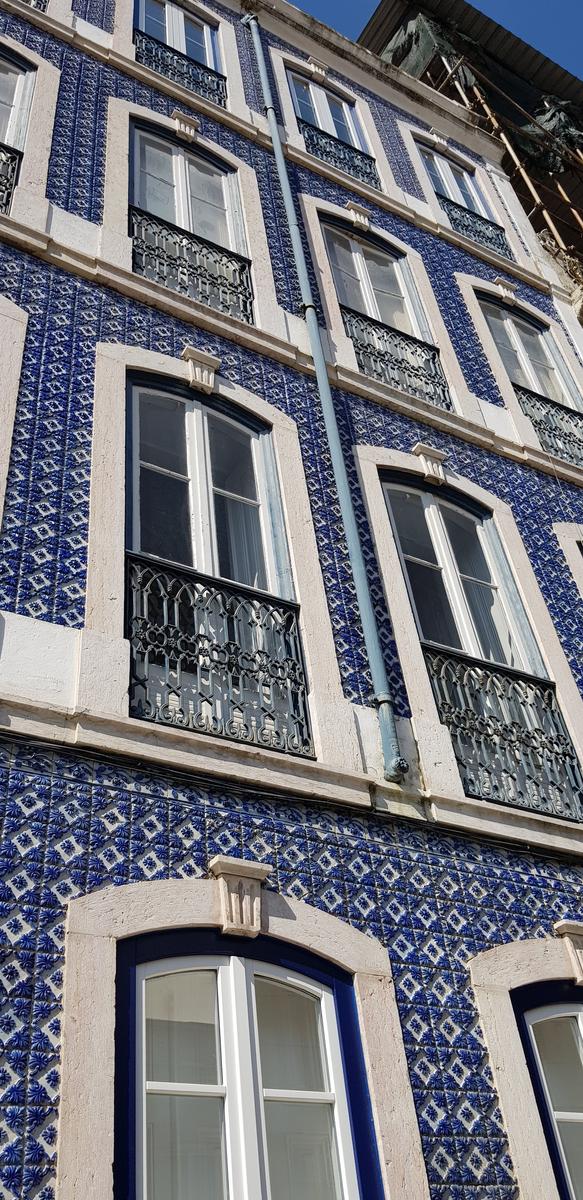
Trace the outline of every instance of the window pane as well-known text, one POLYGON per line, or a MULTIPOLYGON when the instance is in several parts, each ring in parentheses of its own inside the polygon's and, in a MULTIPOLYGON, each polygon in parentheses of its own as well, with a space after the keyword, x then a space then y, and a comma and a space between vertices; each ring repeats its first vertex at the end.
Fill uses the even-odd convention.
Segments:
POLYGON ((218 492, 214 492, 214 503, 219 575, 251 587, 263 589, 267 588, 267 581, 261 534, 259 510, 257 505, 229 498, 218 492))
POLYGON ((220 1082, 219 1073, 217 1031, 217 985, 215 971, 200 971, 178 972, 148 979, 145 983, 146 1035, 146 1080, 181 1083, 214 1084, 220 1082))
POLYGON ((189 493, 188 482, 142 467, 140 474, 140 549, 144 552, 187 565, 192 565, 189 493))
POLYGON ((451 170, 459 190, 459 201, 467 207, 470 211, 479 212, 479 207, 476 202, 468 174, 462 169, 450 163, 451 170))
POLYGON ((223 1101, 219 1098, 149 1094, 146 1099, 147 1145, 147 1200, 226 1200, 227 1195, 223 1133, 223 1101))
POLYGON ((421 498, 418 494, 395 490, 391 490, 389 494, 391 507, 395 521, 403 554, 422 559, 426 562, 437 564, 437 560, 427 525, 421 498))
POLYGON ((182 474, 187 474, 185 427, 185 405, 180 400, 168 397, 146 394, 140 396, 140 443, 139 454, 142 461, 182 474))
POLYGON ((484 304, 483 309, 489 328, 504 365, 512 382, 520 386, 529 388, 533 385, 525 373, 516 350, 507 331, 504 319, 500 313, 490 306, 484 304))
POLYGON ((338 300, 340 304, 360 312, 366 312, 366 305, 349 239, 336 231, 326 230, 326 239, 338 300))
POLYGON ((186 54, 191 58, 204 65, 208 65, 204 29, 202 25, 186 17, 184 19, 185 42, 186 54))
POLYGON ((446 592, 441 572, 437 569, 416 563, 408 559, 406 566, 419 619, 423 638, 453 648, 462 649, 452 611, 446 592))
MULTIPOLYGON (((565 1016, 540 1021, 533 1025, 533 1033, 543 1067, 544 1074, 553 1107, 556 1111, 583 1113, 583 1050, 577 1018, 573 1016, 565 1016)), ((583 1143, 583 1127, 579 1126, 579 1135, 583 1143)))
POLYGON ((299 113, 301 119, 313 125, 318 124, 308 84, 302 80, 298 79, 294 77, 292 81, 299 113))
POLYGON ((441 511, 451 543, 458 568, 464 574, 481 580, 485 582, 492 582, 491 573, 484 555, 478 534, 476 522, 464 514, 445 506, 440 506, 441 511))
POLYGON ((354 140, 350 129, 345 111, 345 106, 340 100, 328 93, 327 98, 331 116, 337 138, 351 145, 353 144, 354 140))
POLYGON ((362 248, 367 267, 371 284, 379 310, 379 318, 384 324, 407 333, 411 333, 411 323, 406 309, 404 297, 395 263, 388 255, 367 246, 362 248))
POLYGON ((546 350, 544 343, 545 335, 523 322, 517 321, 517 329, 537 381, 537 389, 544 395, 560 403, 565 399, 564 390, 557 372, 546 350))
POLYGON ((191 204, 193 232, 221 246, 229 246, 229 237, 225 196, 225 174, 200 159, 190 158, 188 162, 188 176, 191 204))
POLYGON ((165 220, 176 223, 175 187, 173 173, 173 157, 171 148, 140 136, 139 141, 139 156, 138 205, 147 211, 165 220))
POLYGON ((583 1124, 579 1122, 572 1122, 558 1121, 558 1128, 574 1193, 577 1200, 583 1196, 583 1124))
POLYGON ((437 194, 445 194, 446 190, 440 175, 434 155, 428 152, 422 151, 422 157, 428 172, 433 188, 437 194))
POLYGON ((322 1091, 326 1088, 319 1036, 319 1000, 298 990, 255 976, 255 987, 262 1079, 264 1088, 304 1091, 322 1091))
POLYGON ((213 486, 248 499, 257 500, 257 493, 250 433, 227 422, 209 415, 208 425, 213 486))
POLYGON ((309 1104, 266 1101, 265 1116, 272 1200, 342 1200, 332 1118, 332 1106, 323 1104, 309 1104))
POLYGON ((485 659, 513 666, 520 666, 520 660, 496 589, 484 584, 463 580, 463 586, 482 654, 485 659))
POLYGON ((162 42, 166 42, 165 5, 157 0, 145 0, 144 13, 144 30, 148 35, 153 37, 162 42))
POLYGON ((20 72, 9 64, 0 60, 0 141, 6 141, 14 100, 17 81, 20 72))

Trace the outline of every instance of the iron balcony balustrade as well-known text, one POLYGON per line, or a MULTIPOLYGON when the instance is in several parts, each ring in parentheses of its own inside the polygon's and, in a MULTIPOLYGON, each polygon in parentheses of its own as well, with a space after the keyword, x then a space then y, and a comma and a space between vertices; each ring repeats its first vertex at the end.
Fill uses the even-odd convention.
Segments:
POLYGON ((557 702, 554 685, 547 680, 530 676, 509 668, 470 658, 460 653, 424 644, 423 650, 440 719, 450 732, 465 794, 470 797, 522 808, 554 817, 583 822, 583 773, 557 702))
POLYGON ((22 156, 22 151, 0 143, 0 213, 8 213, 13 194, 18 178, 22 156))
POLYGON ((304 757, 314 757, 307 696, 308 688, 299 630, 299 605, 270 595, 140 555, 127 554, 127 634, 131 647, 130 690, 130 715, 137 718, 304 757))
POLYGON ((514 385, 515 393, 523 410, 532 422, 543 449, 575 465, 583 468, 583 413, 560 404, 519 385, 514 385))
POLYGON ((452 228, 472 241, 485 247, 508 259, 514 261, 514 257, 508 243, 504 229, 496 223, 471 210, 451 200, 442 193, 436 192, 439 202, 449 218, 452 228))
POLYGON ((374 158, 365 152, 339 139, 318 127, 300 119, 297 124, 303 136, 307 151, 337 169, 345 172, 380 191, 381 185, 374 158))
POLYGON ((187 89, 225 108, 227 97, 227 81, 225 76, 187 56, 139 29, 134 29, 134 39, 136 62, 168 78, 187 89))
POLYGON ((453 406, 446 379, 443 373, 437 348, 410 335, 385 325, 367 315, 341 305, 341 311, 346 332, 353 342, 359 368, 364 374, 441 408, 451 410, 453 406))
POLYGON ((251 324, 253 323, 253 294, 250 260, 232 251, 137 208, 129 207, 130 234, 133 244, 133 269, 136 273, 161 285, 185 295, 220 312, 251 324))
POLYGON ((48 3, 48 0, 24 0, 29 6, 37 10, 42 12, 46 12, 48 3))

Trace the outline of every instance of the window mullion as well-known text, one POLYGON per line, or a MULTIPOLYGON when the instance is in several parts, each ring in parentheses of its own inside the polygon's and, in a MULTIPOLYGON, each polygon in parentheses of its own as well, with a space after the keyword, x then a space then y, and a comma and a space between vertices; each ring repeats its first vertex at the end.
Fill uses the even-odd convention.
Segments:
POLYGON ((507 313, 503 313, 503 318, 505 326, 508 332, 511 343, 515 349, 523 370, 532 387, 533 391, 537 392, 541 392, 541 386, 537 377, 529 356, 524 346, 518 330, 511 316, 507 313))
POLYGON ((321 129, 329 133, 334 137, 337 137, 336 130, 331 115, 327 96, 325 90, 310 82, 310 88, 312 95, 315 109, 321 129))
POLYGON ((230 1088, 231 1104, 235 1108, 238 1133, 238 1145, 232 1148, 233 1160, 237 1154, 239 1161, 239 1173, 232 1177, 238 1182, 237 1197, 241 1200, 268 1200, 264 1182, 264 1173, 261 1168, 261 1135, 262 1107, 258 1092, 256 1071, 253 1065, 259 1050, 255 1045, 255 1032, 247 965, 244 959, 234 956, 230 959, 229 978, 229 1000, 230 1004, 229 1047, 225 1049, 225 1059, 229 1055, 234 1067, 230 1088))
POLYGON ((212 517, 210 487, 210 465, 206 449, 206 424, 203 406, 197 403, 188 406, 186 416, 187 450, 190 478, 190 507, 191 535, 195 567, 204 573, 212 574, 214 565, 212 534, 212 517))
POLYGON ((353 257, 362 288, 363 296, 369 317, 381 321, 380 312, 372 284, 364 255, 359 245, 351 240, 350 244, 353 257))
POLYGON ((449 542, 443 519, 437 504, 431 497, 424 495, 423 500, 428 525, 438 560, 442 568, 443 582, 452 607, 452 611, 465 652, 478 658, 482 658, 482 652, 476 635, 460 577, 449 542))

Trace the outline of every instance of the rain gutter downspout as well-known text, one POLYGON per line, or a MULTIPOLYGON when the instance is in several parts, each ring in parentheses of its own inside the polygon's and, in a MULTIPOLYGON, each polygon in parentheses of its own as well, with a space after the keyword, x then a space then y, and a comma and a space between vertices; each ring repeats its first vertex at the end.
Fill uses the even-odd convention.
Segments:
POLYGON ((410 767, 400 748, 392 699, 383 656, 378 628, 370 594, 361 544, 349 487, 348 477, 339 434, 316 310, 309 280, 304 252, 265 61, 257 17, 248 13, 241 22, 250 28, 261 82, 263 97, 293 250, 294 259, 299 281, 302 302, 331 457, 333 470, 345 532, 373 685, 375 703, 378 709, 385 779, 399 784, 410 767))

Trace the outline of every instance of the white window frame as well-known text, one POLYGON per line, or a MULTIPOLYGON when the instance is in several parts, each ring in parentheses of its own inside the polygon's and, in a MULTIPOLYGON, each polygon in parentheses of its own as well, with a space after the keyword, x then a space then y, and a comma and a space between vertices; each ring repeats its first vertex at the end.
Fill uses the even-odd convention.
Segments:
POLYGON ((225 1153, 228 1179, 227 1196, 235 1197, 243 1179, 243 1191, 258 1200, 270 1200, 269 1167, 263 1102, 270 1099, 304 1103, 317 1102, 333 1106, 333 1124, 343 1200, 354 1200, 359 1194, 339 1035, 333 993, 329 988, 290 970, 234 955, 230 956, 198 956, 164 959, 138 966, 136 973, 136 1160, 137 1200, 148 1200, 145 1183, 147 1145, 144 1096, 149 1091, 222 1097, 224 1101, 225 1153), (217 973, 218 1025, 222 1082, 216 1085, 170 1084, 148 1088, 145 1078, 145 981, 155 976, 198 970, 213 970, 217 973), (262 1086, 254 986, 256 976, 297 989, 318 1001, 322 1057, 329 1086, 325 1092, 273 1091, 262 1086))
MULTIPOLYGON (((132 386, 132 482, 132 549, 141 554, 139 492, 141 459, 139 430, 140 412, 140 397, 144 395, 165 396, 185 404, 185 437, 190 514, 190 528, 193 569, 220 579, 218 547, 215 526, 208 418, 212 417, 246 434, 250 441, 256 485, 262 548, 267 579, 265 590, 286 599, 293 599, 291 592, 291 575, 278 480, 270 430, 260 431, 202 401, 160 387, 137 384, 132 386)), ((185 479, 177 472, 156 466, 155 470, 175 478, 185 479)))
MULTIPOLYGON (((405 309, 411 325, 411 335, 425 342, 433 344, 433 337, 405 255, 391 252, 388 246, 383 247, 371 242, 371 247, 379 253, 386 255, 387 260, 394 266, 397 279, 403 295, 405 309)), ((368 269, 362 248, 365 243, 348 229, 337 228, 330 223, 322 220, 322 229, 329 260, 332 277, 335 285, 334 270, 328 248, 328 232, 338 232, 349 241, 351 253, 365 302, 365 314, 384 325, 372 286, 368 269)))
POLYGON ((431 157, 435 170, 441 183, 441 192, 445 198, 449 199, 469 211, 475 211, 486 219, 492 222, 493 218, 475 178, 475 172, 471 170, 465 165, 450 158, 435 148, 423 142, 417 142, 424 168, 434 191, 434 181, 426 162, 426 157, 431 157), (463 174, 475 204, 475 210, 469 210, 454 173, 454 166, 463 174))
POLYGON ((346 124, 352 139, 351 143, 346 143, 370 155, 370 151, 364 140, 364 136, 355 109, 355 105, 333 90, 326 88, 305 76, 301 72, 288 69, 287 73, 292 100, 296 116, 299 121, 303 121, 296 93, 295 84, 296 80, 308 88, 318 128, 340 141, 331 113, 328 99, 331 95, 342 107, 346 124))
POLYGON ((173 175, 176 203, 176 219, 172 224, 196 235, 190 201, 187 174, 187 164, 190 159, 201 159, 213 166, 218 174, 222 174, 229 243, 226 248, 247 258, 247 251, 242 210, 237 177, 237 172, 213 163, 207 157, 184 149, 169 139, 136 126, 133 130, 132 144, 133 162, 133 189, 132 203, 146 211, 139 200, 141 184, 139 149, 142 140, 161 145, 172 153, 173 175))
MULTIPOLYGON (((549 365, 556 373, 557 379, 563 391, 563 405, 578 411, 583 410, 583 403, 580 398, 574 381, 552 335, 550 328, 532 319, 518 308, 512 311, 489 296, 484 295, 478 298, 481 311, 491 336, 494 341, 486 315, 486 307, 494 309, 503 321, 510 341, 518 356, 520 364, 532 390, 552 403, 557 403, 550 397, 546 396, 544 388, 540 383, 533 365, 520 336, 518 323, 522 321, 538 333, 543 355, 548 361, 549 365)), ((502 364, 510 383, 514 386, 503 360, 502 364)), ((502 356, 496 344, 497 353, 502 356)))
MULTIPOLYGON (((581 1127, 581 1133, 583 1137, 583 1102, 579 1113, 567 1112, 558 1112, 554 1109, 543 1066, 534 1034, 533 1026, 539 1023, 561 1017, 573 1016, 577 1018, 580 1036, 583 1043, 583 999, 581 1004, 565 1003, 542 1006, 524 1013, 524 1017, 539 1081, 543 1092, 547 1111, 553 1130, 556 1145, 572 1200, 578 1200, 571 1179, 558 1124, 559 1119, 576 1121, 581 1127)), ((581 1067, 581 1077, 583 1083, 583 1061, 581 1067)))
MULTIPOLYGON (((195 12, 187 11, 178 5, 172 3, 168 0, 162 0, 165 11, 165 27, 166 33, 165 44, 188 57, 186 48, 185 19, 188 19, 201 28, 203 32, 206 60, 205 65, 216 72, 220 72, 220 65, 217 34, 216 27, 203 19, 195 12)), ((139 29, 145 32, 146 22, 146 0, 139 0, 139 29)))
POLYGON ((6 54, 0 53, 0 58, 4 64, 11 68, 17 78, 14 94, 14 98, 4 144, 22 151, 25 143, 34 87, 35 70, 21 65, 6 54))
MULTIPOLYGON (((499 560, 504 551, 488 517, 481 519, 466 508, 441 498, 412 482, 411 486, 386 480, 383 484, 383 491, 405 582, 420 640, 425 642, 390 500, 390 496, 394 491, 415 493, 421 500, 437 561, 435 569, 441 576, 463 648, 457 652, 485 662, 461 580, 461 574, 456 563, 441 511, 444 506, 474 522, 479 543, 492 578, 492 589, 497 592, 519 661, 509 664, 503 662, 497 665, 545 677, 546 673, 526 613, 522 610, 522 620, 517 620, 508 588, 500 577, 499 560), (494 538, 498 544, 494 548, 494 538)), ((520 597, 515 589, 515 603, 520 604, 520 597)), ((511 579, 510 564, 506 561, 506 569, 511 579)))

